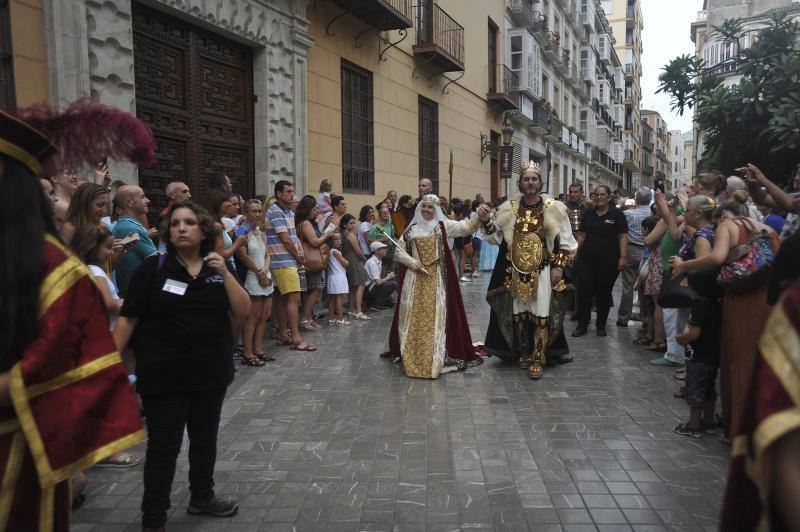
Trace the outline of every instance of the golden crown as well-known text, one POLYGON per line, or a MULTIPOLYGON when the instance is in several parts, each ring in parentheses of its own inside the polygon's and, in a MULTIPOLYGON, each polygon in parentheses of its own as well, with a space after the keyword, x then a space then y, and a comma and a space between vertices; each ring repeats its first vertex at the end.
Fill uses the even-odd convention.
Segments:
POLYGON ((541 171, 540 166, 536 161, 530 160, 521 166, 520 171, 520 176, 524 174, 525 172, 530 171, 534 171, 541 176, 541 171))

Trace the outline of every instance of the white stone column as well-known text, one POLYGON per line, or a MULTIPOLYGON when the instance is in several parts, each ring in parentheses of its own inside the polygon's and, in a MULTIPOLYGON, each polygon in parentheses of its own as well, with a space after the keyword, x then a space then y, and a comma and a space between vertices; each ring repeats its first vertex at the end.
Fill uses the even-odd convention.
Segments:
POLYGON ((44 0, 43 5, 48 75, 48 89, 50 102, 61 107, 81 97, 88 96, 90 92, 86 9, 84 0, 44 0))

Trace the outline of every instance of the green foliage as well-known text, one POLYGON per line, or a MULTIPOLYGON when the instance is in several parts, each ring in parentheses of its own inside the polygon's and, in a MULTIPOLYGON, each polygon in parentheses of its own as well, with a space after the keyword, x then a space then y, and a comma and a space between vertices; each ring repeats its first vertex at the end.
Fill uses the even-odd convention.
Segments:
POLYGON ((800 158, 800 49, 800 26, 788 17, 788 8, 770 12, 768 26, 759 32, 758 37, 749 48, 740 49, 739 44, 746 31, 743 19, 730 19, 713 28, 712 37, 734 48, 732 60, 742 80, 736 85, 726 85, 715 70, 704 65, 701 59, 687 55, 680 56, 665 65, 659 77, 659 91, 670 95, 673 110, 681 114, 688 110, 694 109, 696 123, 704 135, 705 150, 703 154, 704 168, 714 168, 729 174, 747 162, 752 162, 764 169, 766 174, 777 181, 783 181, 800 158))

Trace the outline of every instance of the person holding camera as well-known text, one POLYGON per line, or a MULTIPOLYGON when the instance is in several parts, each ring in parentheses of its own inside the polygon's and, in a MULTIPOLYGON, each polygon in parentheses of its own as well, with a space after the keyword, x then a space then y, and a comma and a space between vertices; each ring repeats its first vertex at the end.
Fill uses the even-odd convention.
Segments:
POLYGON ((141 508, 143 512, 142 523, 145 530, 164 527, 170 507, 170 494, 185 427, 189 436, 189 479, 191 496, 187 511, 192 514, 208 514, 220 517, 233 516, 239 508, 235 502, 218 498, 215 494, 213 480, 220 414, 226 390, 233 379, 234 369, 230 354, 234 341, 230 319, 245 320, 250 310, 250 298, 231 272, 225 259, 215 251, 216 233, 214 220, 200 207, 190 201, 172 203, 168 212, 168 231, 165 235, 167 254, 148 257, 132 276, 114 333, 114 338, 120 352, 130 343, 135 351, 137 390, 141 396, 148 429, 148 438, 144 474, 144 490, 141 508))

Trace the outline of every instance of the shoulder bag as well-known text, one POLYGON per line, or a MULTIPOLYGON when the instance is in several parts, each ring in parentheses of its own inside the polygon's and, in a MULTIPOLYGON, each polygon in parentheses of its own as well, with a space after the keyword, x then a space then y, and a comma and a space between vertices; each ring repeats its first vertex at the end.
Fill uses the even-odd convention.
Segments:
POLYGON ((685 272, 675 277, 672 276, 672 268, 664 273, 658 299, 658 305, 663 308, 690 308, 695 301, 699 300, 699 296, 689 287, 688 276, 685 272))
POLYGON ((304 256, 305 258, 303 267, 307 273, 316 273, 325 270, 327 267, 327 261, 330 248, 328 244, 323 244, 318 247, 315 247, 308 242, 305 238, 301 238, 304 256))
POLYGON ((771 237, 766 230, 755 232, 753 226, 748 220, 739 217, 737 225, 740 229, 744 228, 749 235, 746 241, 732 248, 717 278, 719 284, 734 293, 742 293, 757 289, 763 286, 768 282, 771 269, 774 263, 776 254, 771 237))

